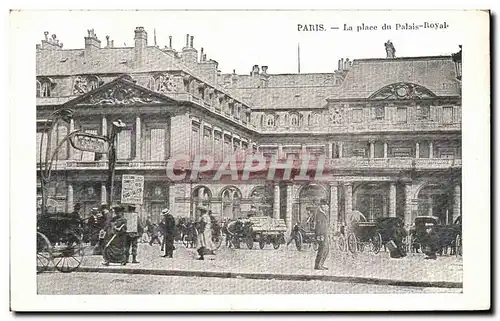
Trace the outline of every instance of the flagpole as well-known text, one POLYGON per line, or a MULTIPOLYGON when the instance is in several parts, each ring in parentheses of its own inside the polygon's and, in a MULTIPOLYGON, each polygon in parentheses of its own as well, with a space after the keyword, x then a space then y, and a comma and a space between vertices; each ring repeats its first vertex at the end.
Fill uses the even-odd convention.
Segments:
POLYGON ((298 74, 300 74, 300 43, 298 43, 297 51, 298 67, 298 74))

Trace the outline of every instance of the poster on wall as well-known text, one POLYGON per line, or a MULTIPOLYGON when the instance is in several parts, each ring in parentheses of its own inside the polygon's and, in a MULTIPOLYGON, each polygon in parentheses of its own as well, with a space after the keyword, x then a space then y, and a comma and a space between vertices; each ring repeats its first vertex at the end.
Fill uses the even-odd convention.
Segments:
POLYGON ((122 175, 122 185, 121 204, 143 204, 144 176, 140 175, 122 175))

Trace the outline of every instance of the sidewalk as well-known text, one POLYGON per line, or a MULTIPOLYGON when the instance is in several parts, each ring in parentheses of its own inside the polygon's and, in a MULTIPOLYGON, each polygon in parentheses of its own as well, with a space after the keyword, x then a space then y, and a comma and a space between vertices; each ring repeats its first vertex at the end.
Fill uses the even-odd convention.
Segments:
POLYGON ((417 254, 401 259, 391 259, 386 251, 378 254, 364 253, 351 254, 332 250, 325 264, 330 269, 326 271, 317 271, 313 269, 314 260, 316 253, 307 248, 299 252, 292 243, 288 248, 283 246, 276 250, 269 246, 262 250, 258 249, 248 250, 244 245, 242 249, 229 249, 223 246, 217 252, 217 256, 207 256, 205 261, 196 260, 197 256, 195 249, 187 249, 181 244, 177 244, 173 259, 163 258, 158 245, 139 244, 138 259, 140 263, 136 264, 101 266, 102 256, 86 256, 79 270, 89 272, 144 274, 211 277, 298 280, 320 280, 342 282, 413 286, 462 288, 462 258, 453 256, 442 256, 435 260, 425 260, 423 254, 417 254))

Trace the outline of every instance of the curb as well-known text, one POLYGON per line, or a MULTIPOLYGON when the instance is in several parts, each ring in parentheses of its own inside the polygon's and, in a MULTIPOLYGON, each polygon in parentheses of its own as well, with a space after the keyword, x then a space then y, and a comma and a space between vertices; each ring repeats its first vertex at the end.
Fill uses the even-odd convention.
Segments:
MULTIPOLYGON (((139 268, 99 267, 80 267, 74 272, 88 272, 107 273, 130 274, 138 274, 164 276, 206 277, 229 278, 262 279, 287 280, 290 281, 326 281, 342 283, 351 283, 395 286, 418 287, 451 288, 463 288, 463 282, 437 281, 407 281, 388 279, 360 277, 325 275, 291 274, 269 273, 235 272, 204 271, 182 270, 167 270, 139 268)), ((55 267, 49 267, 48 271, 55 271, 55 267)))

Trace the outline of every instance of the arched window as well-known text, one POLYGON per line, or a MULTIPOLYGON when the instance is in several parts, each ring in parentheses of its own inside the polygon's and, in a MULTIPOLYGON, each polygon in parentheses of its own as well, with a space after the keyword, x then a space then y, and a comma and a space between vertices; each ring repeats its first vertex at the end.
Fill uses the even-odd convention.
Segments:
POLYGON ((222 205, 222 214, 223 218, 227 218, 232 219, 240 217, 241 213, 240 205, 242 196, 241 191, 237 188, 233 186, 225 187, 221 193, 222 205))
POLYGON ((40 82, 41 81, 36 80, 36 97, 41 97, 42 86, 40 82))
POLYGON ((321 120, 321 114, 319 113, 314 113, 312 121, 314 123, 312 124, 316 126, 320 124, 321 120))
POLYGON ((273 114, 270 114, 266 116, 266 125, 269 127, 274 127, 275 125, 275 118, 273 114))
POLYGON ((293 127, 298 127, 299 125, 299 115, 294 113, 290 115, 290 125, 293 127))
POLYGON ((155 91, 156 87, 155 79, 154 77, 150 77, 148 81, 147 88, 150 90, 155 91))

